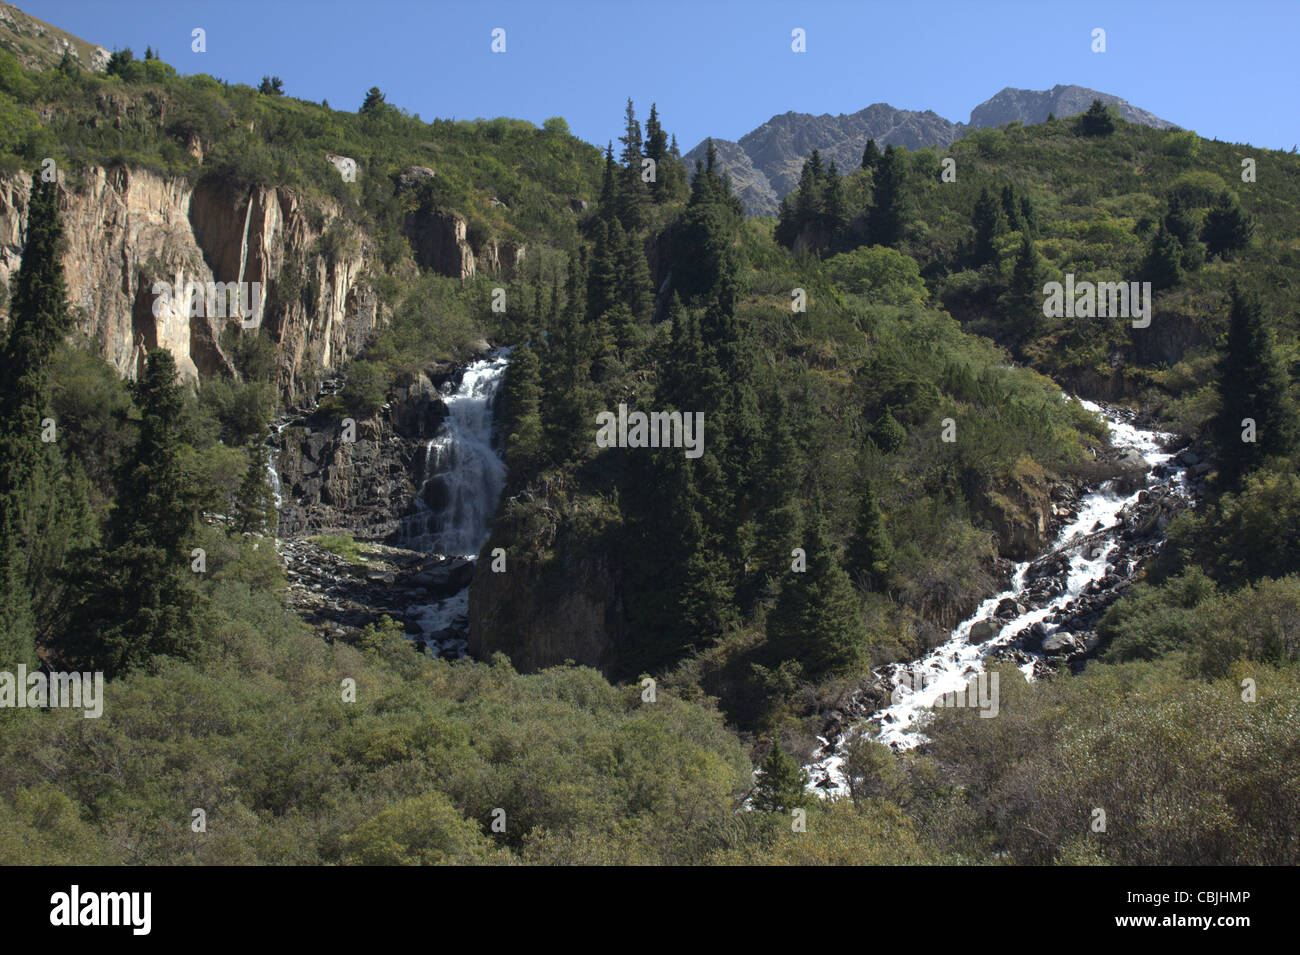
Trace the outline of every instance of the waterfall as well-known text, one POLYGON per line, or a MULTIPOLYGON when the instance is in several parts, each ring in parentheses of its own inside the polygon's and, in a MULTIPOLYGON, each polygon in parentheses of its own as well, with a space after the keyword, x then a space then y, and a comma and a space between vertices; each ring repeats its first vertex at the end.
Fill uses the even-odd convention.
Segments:
MULTIPOLYGON (((1108 554, 1116 541, 1125 509, 1137 503, 1144 490, 1126 495, 1117 492, 1111 481, 1081 499, 1076 517, 1062 529, 1049 553, 1068 556, 1069 564, 1063 592, 1037 608, 1027 598, 1031 560, 1015 565, 1010 588, 984 601, 973 615, 952 630, 948 640, 917 661, 889 665, 878 672, 892 690, 891 703, 831 741, 820 736, 822 757, 807 767, 813 791, 825 796, 846 794, 847 787, 842 768, 848 741, 854 733, 864 733, 897 750, 910 749, 929 741, 922 731, 930 710, 942 696, 967 690, 969 680, 984 671, 986 660, 1030 627, 1045 622, 1109 572, 1108 554), (997 620, 998 632, 984 643, 968 641, 975 623, 992 619, 998 605, 1009 598, 1027 609, 1004 623, 997 620)), ((1112 444, 1120 452, 1132 450, 1140 454, 1153 474, 1172 473, 1173 492, 1186 497, 1189 493, 1185 470, 1169 464, 1174 456, 1164 451, 1161 442, 1170 436, 1144 430, 1091 402, 1080 401, 1087 410, 1102 416, 1110 431, 1112 444)), ((1027 678, 1032 678, 1033 662, 1021 667, 1027 678)))
MULTIPOLYGON (((508 363, 509 348, 504 348, 466 367, 458 383, 447 382, 441 390, 448 414, 425 447, 421 484, 415 501, 415 512, 402 521, 403 546, 444 557, 473 560, 486 542, 492 518, 505 483, 505 464, 493 443, 493 401, 508 363)), ((468 628, 468 586, 453 595, 412 609, 411 616, 421 632, 421 641, 434 655, 463 655, 468 644, 463 635, 468 628)))
POLYGON ((487 358, 469 364, 458 384, 446 383, 441 390, 448 413, 434 437, 426 444, 422 483, 416 499, 416 512, 404 521, 403 537, 410 548, 436 554, 473 558, 486 541, 499 496, 505 484, 505 465, 493 442, 493 401, 508 363, 508 349, 501 349, 487 358))

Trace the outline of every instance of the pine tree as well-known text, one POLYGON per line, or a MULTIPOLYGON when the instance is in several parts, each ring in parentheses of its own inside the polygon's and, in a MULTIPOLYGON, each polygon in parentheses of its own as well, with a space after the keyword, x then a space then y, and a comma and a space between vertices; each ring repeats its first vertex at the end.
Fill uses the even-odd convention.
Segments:
POLYGON ((239 532, 263 535, 267 534, 274 535, 278 527, 278 517, 273 490, 268 480, 265 457, 266 449, 261 443, 254 441, 247 444, 245 473, 236 497, 234 526, 239 532))
POLYGON ((617 213, 625 231, 636 231, 645 225, 645 204, 648 197, 645 183, 642 179, 642 136, 639 122, 636 118, 633 103, 629 97, 625 113, 625 133, 620 139, 623 147, 621 154, 621 169, 618 192, 617 213))
POLYGON ((190 542, 195 522, 195 511, 180 464, 180 436, 183 400, 172 354, 162 348, 148 352, 145 369, 135 389, 135 400, 141 415, 138 440, 119 470, 104 549, 89 564, 83 599, 75 619, 76 630, 69 633, 64 645, 78 667, 103 670, 109 675, 154 664, 160 656, 191 657, 195 651, 196 622, 200 598, 191 568, 190 542))
POLYGON ((1024 345, 1036 335, 1042 323, 1042 298, 1040 276, 1040 260, 1028 231, 1022 233, 1021 246, 1017 254, 1009 287, 1000 300, 1011 322, 1011 337, 1017 345, 1024 345))
POLYGON ((1003 230, 1004 225, 1002 209, 989 193, 987 189, 983 187, 975 205, 972 220, 975 230, 975 235, 971 253, 972 262, 976 267, 995 262, 997 257, 996 240, 1003 230))
POLYGON ((864 485, 859 505, 857 524, 847 547, 845 559, 846 570, 863 590, 884 590, 893 556, 893 545, 885 526, 884 516, 871 484, 868 480, 864 485))
POLYGON ((1140 269, 1140 273, 1144 281, 1151 281, 1153 290, 1160 291, 1173 287, 1183 280, 1183 273, 1181 264, 1183 251, 1175 237, 1162 225, 1152 237, 1147 254, 1140 269))
POLYGON ((33 556, 50 530, 51 521, 59 518, 58 495, 62 471, 57 450, 42 440, 44 397, 50 363, 58 344, 69 328, 69 313, 61 258, 65 244, 58 209, 58 186, 34 176, 29 202, 27 233, 21 265, 13 279, 10 322, 1 357, 5 374, 0 377, 0 661, 0 665, 34 662, 37 623, 32 608, 33 556))
POLYGON ((1255 231, 1253 220, 1241 207, 1231 193, 1224 192, 1220 196, 1215 206, 1207 213, 1202 230, 1202 236, 1208 255, 1229 258, 1229 253, 1247 247, 1255 231))
POLYGON ((874 139, 868 139, 864 149, 861 166, 862 169, 871 170, 875 170, 881 161, 882 156, 881 152, 877 146, 874 139))
POLYGON ((1020 205, 1017 201, 1013 187, 1009 183, 1003 187, 1001 194, 1001 206, 1009 229, 1013 231, 1020 231, 1022 226, 1020 205))
POLYGON ((775 593, 774 585, 789 568, 793 549, 797 544, 801 527, 799 490, 802 480, 799 452, 789 425, 787 403, 779 387, 773 387, 765 403, 767 428, 754 499, 758 511, 757 542, 758 573, 746 595, 748 606, 775 593))
POLYGON ((906 161, 901 152, 890 145, 886 149, 879 166, 873 191, 873 205, 868 215, 868 234, 872 244, 892 247, 901 239, 904 221, 903 210, 905 197, 906 161))
POLYGON ((602 186, 599 201, 599 211, 601 218, 607 221, 617 215, 618 166, 614 158, 612 148, 612 142, 608 142, 604 163, 602 186))
POLYGON ((653 160, 655 167, 655 179, 650 185, 650 190, 653 200, 660 204, 670 197, 672 189, 672 171, 670 167, 672 160, 668 147, 667 136, 659 120, 656 104, 652 104, 645 126, 645 157, 653 160))
POLYGON ((509 480, 512 488, 523 487, 544 465, 546 448, 543 435, 541 410, 542 398, 540 363, 537 353, 529 343, 523 343, 513 350, 503 386, 504 428, 507 435, 506 452, 509 480))
POLYGON ((779 740, 775 740, 756 777, 756 785, 752 799, 753 807, 759 811, 784 813, 807 805, 810 797, 807 791, 809 780, 807 772, 783 750, 779 740))
POLYGON ((824 191, 824 226, 826 234, 832 243, 847 225, 848 216, 842 178, 839 174, 836 162, 832 159, 827 170, 824 191))
POLYGON ((1115 121, 1105 104, 1099 99, 1094 99, 1087 111, 1080 116, 1078 123, 1078 129, 1081 134, 1088 136, 1106 136, 1112 134, 1116 128, 1115 121))
POLYGON ((848 671, 861 662, 866 651, 866 635, 853 585, 836 558, 818 506, 815 502, 805 544, 807 568, 804 572, 789 571, 767 624, 768 641, 776 659, 796 659, 802 662, 809 677, 848 671))
POLYGON ((1272 456, 1288 456, 1295 453, 1300 434, 1300 422, 1289 394, 1289 376, 1276 347, 1273 331, 1264 322, 1257 298, 1241 293, 1234 282, 1231 291, 1231 307, 1228 329, 1219 363, 1219 389, 1223 404, 1214 422, 1213 431, 1218 460, 1218 478, 1221 489, 1228 490, 1237 487, 1242 478, 1272 456), (1243 439, 1248 427, 1247 418, 1254 422, 1254 442, 1243 439))
POLYGON ((646 256, 636 233, 625 233, 619 252, 618 289, 617 297, 626 307, 630 315, 639 322, 648 322, 654 318, 653 285, 646 256))

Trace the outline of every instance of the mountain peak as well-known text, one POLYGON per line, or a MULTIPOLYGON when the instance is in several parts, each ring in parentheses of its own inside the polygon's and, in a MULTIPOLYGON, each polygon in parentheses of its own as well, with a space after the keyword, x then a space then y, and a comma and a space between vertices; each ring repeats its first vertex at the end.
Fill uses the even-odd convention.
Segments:
MULTIPOLYGON (((731 175, 733 187, 749 215, 775 215, 781 198, 796 187, 803 161, 816 148, 827 162, 833 160, 845 171, 857 168, 867 139, 873 139, 882 146, 897 145, 911 149, 946 145, 967 134, 972 128, 997 127, 1016 120, 1028 124, 1043 122, 1050 113, 1062 118, 1084 112, 1095 98, 1115 106, 1124 120, 1165 130, 1178 127, 1115 96, 1075 85, 1056 85, 1051 90, 1037 91, 1008 87, 973 109, 968 124, 948 120, 932 111, 901 110, 880 101, 851 114, 813 114, 790 111, 776 115, 736 141, 713 139, 721 166, 731 175)), ((686 154, 688 167, 707 150, 703 142, 686 154)))

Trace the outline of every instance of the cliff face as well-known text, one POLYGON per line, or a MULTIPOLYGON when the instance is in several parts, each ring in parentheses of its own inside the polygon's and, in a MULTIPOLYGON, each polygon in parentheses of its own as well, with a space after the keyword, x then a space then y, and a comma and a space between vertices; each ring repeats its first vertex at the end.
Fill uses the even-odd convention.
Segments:
MULTIPOLYGON (((233 370, 219 343, 226 325, 253 327, 263 322, 279 348, 282 387, 290 394, 300 388, 303 376, 330 369, 357 351, 373 331, 378 317, 376 299, 365 280, 371 257, 365 236, 332 243, 326 250, 318 240, 339 217, 339 210, 324 203, 309 211, 300 197, 283 188, 232 189, 120 166, 110 168, 92 167, 60 188, 67 247, 63 263, 77 330, 87 336, 121 375, 135 376, 147 348, 164 347, 173 353, 182 376, 191 380, 233 370), (188 283, 258 283, 261 297, 249 293, 249 315, 193 315, 183 296, 155 296, 155 283, 183 290, 188 283)), ((0 179, 0 280, 8 283, 21 262, 31 175, 20 173, 0 179)), ((0 321, 8 321, 7 309, 0 311, 0 321)))

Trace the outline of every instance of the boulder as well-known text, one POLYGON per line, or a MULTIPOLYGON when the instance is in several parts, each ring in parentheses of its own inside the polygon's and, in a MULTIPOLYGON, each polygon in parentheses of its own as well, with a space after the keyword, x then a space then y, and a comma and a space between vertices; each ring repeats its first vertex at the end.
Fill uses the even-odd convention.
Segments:
POLYGON ((972 626, 968 640, 969 643, 976 644, 983 643, 995 637, 1001 631, 1001 623, 993 618, 987 618, 977 622, 972 626))

